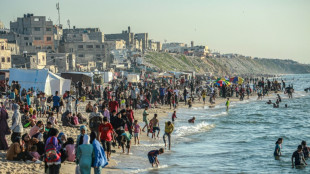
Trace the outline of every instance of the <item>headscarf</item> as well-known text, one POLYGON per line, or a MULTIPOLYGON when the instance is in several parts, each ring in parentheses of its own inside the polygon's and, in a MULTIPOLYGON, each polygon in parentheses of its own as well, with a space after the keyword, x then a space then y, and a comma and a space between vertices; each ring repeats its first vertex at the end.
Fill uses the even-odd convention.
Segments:
POLYGON ((85 125, 81 125, 83 126, 80 126, 80 131, 82 135, 82 130, 85 130, 85 134, 87 134, 87 127, 85 125))
POLYGON ((67 140, 67 135, 65 133, 61 132, 61 134, 60 132, 57 138, 60 142, 61 144, 66 143, 62 141, 62 136, 64 136, 66 142, 67 140))
POLYGON ((88 135, 84 135, 83 138, 83 144, 90 144, 90 139, 88 135))

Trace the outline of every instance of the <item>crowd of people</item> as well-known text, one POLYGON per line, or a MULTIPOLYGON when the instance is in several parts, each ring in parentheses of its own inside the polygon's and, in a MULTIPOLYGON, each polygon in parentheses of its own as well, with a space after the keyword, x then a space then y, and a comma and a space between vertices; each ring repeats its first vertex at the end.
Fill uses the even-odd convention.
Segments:
MULTIPOLYGON (((275 80, 271 81, 257 78, 247 78, 243 84, 238 84, 217 86, 213 84, 203 84, 204 80, 199 79, 193 80, 176 79, 172 80, 164 79, 160 81, 144 82, 135 84, 125 81, 113 81, 109 87, 95 86, 97 85, 85 86, 82 81, 75 85, 75 91, 66 91, 61 97, 57 90, 54 95, 49 96, 33 88, 27 89, 22 89, 18 82, 13 81, 7 92, 5 101, 1 104, 0 137, 1 141, 0 150, 7 150, 7 160, 22 160, 29 163, 45 163, 45 171, 49 170, 50 174, 59 172, 62 162, 67 161, 76 162, 78 170, 82 173, 89 173, 93 166, 95 173, 100 173, 101 168, 106 166, 111 157, 112 147, 116 149, 121 148, 123 153, 130 153, 132 137, 135 144, 140 144, 139 136, 144 132, 153 139, 159 139, 160 125, 157 114, 151 118, 148 108, 157 108, 165 105, 174 110, 184 102, 190 108, 194 102, 202 100, 204 104, 208 95, 210 104, 214 104, 217 97, 227 98, 226 106, 228 111, 230 101, 228 97, 233 97, 234 95, 242 101, 246 94, 248 98, 256 92, 259 98, 268 95, 268 91, 276 91, 285 90, 290 95, 288 91, 292 91, 292 87, 288 90, 285 86, 285 82, 280 83, 275 80), (79 128, 80 134, 76 139, 58 131, 57 127, 60 123, 66 127, 79 128), (139 120, 134 117, 136 109, 143 109, 143 116, 144 128, 140 127, 139 120), (81 102, 85 102, 86 98, 89 100, 84 111, 90 115, 83 115, 81 111, 81 102), (12 124, 9 128, 7 121, 9 117, 7 110, 13 110, 12 124), (11 135, 12 144, 8 146, 5 135, 11 135), (30 128, 29 132, 24 132, 26 128, 30 128)), ((174 122, 177 117, 174 111, 170 121, 165 122, 163 139, 165 146, 171 149, 171 135, 174 129, 174 122)), ((153 150, 148 153, 149 160, 152 166, 160 164, 156 156, 165 152, 161 147, 159 150, 153 150)), ((195 123, 195 116, 189 122, 195 123)), ((280 95, 277 101, 281 102, 280 95)))

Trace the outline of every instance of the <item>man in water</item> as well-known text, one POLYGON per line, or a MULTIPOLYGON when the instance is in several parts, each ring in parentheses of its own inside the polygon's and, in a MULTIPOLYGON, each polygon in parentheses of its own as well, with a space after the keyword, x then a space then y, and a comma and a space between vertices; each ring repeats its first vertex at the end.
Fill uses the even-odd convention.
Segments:
POLYGON ((302 145, 299 145, 297 149, 293 154, 291 158, 292 164, 292 168, 294 168, 294 158, 295 160, 295 167, 300 167, 308 164, 306 163, 302 149, 302 145))
POLYGON ((167 136, 168 137, 168 141, 169 149, 170 151, 171 145, 171 133, 172 133, 174 129, 174 125, 169 121, 165 123, 165 132, 163 136, 163 140, 165 144, 165 148, 167 146, 165 137, 167 136))
POLYGON ((160 131, 159 124, 159 120, 157 118, 157 114, 154 114, 154 116, 152 120, 150 121, 152 125, 153 130, 152 133, 152 138, 156 139, 156 131, 158 131, 157 136, 158 138, 159 136, 160 131))
POLYGON ((229 98, 227 98, 226 105, 226 112, 228 112, 230 103, 229 98))

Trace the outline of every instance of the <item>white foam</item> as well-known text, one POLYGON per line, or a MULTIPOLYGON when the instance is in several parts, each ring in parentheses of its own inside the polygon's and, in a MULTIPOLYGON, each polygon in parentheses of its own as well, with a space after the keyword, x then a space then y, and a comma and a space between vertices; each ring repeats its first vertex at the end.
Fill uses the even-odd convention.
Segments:
POLYGON ((217 114, 211 115, 209 116, 214 117, 215 117, 227 115, 229 113, 225 112, 222 112, 217 114))
POLYGON ((164 168, 168 168, 168 165, 160 165, 157 167, 155 167, 151 168, 153 167, 144 169, 139 169, 132 171, 129 172, 131 173, 138 173, 150 171, 155 170, 163 169, 164 168))
POLYGON ((205 122, 200 122, 202 123, 193 123, 195 124, 188 123, 188 125, 186 126, 182 126, 178 128, 176 128, 175 133, 175 134, 177 137, 193 134, 203 132, 205 132, 215 127, 215 125, 214 124, 210 124, 205 122))

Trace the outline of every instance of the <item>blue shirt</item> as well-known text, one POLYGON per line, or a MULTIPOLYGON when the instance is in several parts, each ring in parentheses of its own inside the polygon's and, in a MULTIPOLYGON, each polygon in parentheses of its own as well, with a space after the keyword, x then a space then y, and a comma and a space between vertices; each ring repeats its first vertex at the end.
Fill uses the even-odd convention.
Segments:
POLYGON ((160 88, 160 96, 164 96, 165 94, 165 88, 160 88))
POLYGON ((159 155, 159 150, 153 150, 149 152, 148 155, 148 156, 157 157, 158 153, 159 155))
POLYGON ((60 102, 59 104, 60 101, 60 97, 58 96, 53 96, 53 106, 60 106, 60 102))

